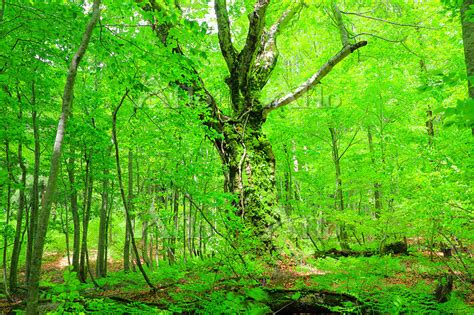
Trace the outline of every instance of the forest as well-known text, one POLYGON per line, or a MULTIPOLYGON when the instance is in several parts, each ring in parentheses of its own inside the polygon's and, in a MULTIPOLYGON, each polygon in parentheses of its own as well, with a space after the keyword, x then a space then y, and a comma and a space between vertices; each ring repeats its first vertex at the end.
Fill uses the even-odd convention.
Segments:
POLYGON ((474 0, 0 0, 0 219, 1 249, 0 312, 10 314, 474 314, 473 270, 474 90, 474 0))

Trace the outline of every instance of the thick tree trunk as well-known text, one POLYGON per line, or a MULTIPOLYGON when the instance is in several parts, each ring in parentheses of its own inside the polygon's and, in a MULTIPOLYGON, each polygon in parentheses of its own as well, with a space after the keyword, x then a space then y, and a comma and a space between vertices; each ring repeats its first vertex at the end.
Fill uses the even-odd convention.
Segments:
POLYGON ((275 229, 280 223, 280 217, 276 210, 277 202, 275 179, 275 159, 271 145, 262 130, 263 121, 261 112, 257 113, 250 112, 238 122, 226 124, 223 131, 224 140, 216 140, 216 146, 219 151, 224 166, 225 180, 225 190, 235 194, 238 198, 235 204, 237 215, 242 217, 251 226, 255 234, 268 249, 272 249, 275 229))
POLYGON ((90 40, 91 35, 96 23, 99 19, 100 11, 100 0, 94 0, 93 7, 93 12, 82 38, 80 45, 76 53, 73 57, 68 73, 62 100, 62 112, 59 121, 53 150, 51 159, 50 172, 48 180, 48 184, 45 192, 44 201, 41 212, 38 217, 38 226, 35 237, 31 258, 30 280, 28 284, 28 296, 26 313, 29 315, 36 315, 39 298, 39 284, 44 246, 53 199, 55 191, 60 162, 61 154, 66 126, 72 110, 72 101, 75 82, 77 71, 80 61, 84 55, 90 40))
MULTIPOLYGON (((73 246, 72 271, 79 272, 80 248, 80 220, 79 216, 77 194, 77 190, 75 186, 75 159, 72 157, 68 159, 67 169, 69 180, 70 192, 70 196, 71 210, 73 222, 73 246)), ((71 153, 74 154, 74 152, 71 153)))

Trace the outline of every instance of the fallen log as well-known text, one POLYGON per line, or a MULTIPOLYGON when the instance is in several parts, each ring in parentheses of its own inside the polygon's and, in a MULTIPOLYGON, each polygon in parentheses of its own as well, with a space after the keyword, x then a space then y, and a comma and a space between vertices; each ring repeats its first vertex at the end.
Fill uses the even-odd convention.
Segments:
POLYGON ((293 289, 265 289, 269 297, 269 302, 266 304, 271 308, 274 313, 283 314, 334 314, 343 312, 344 313, 363 313, 363 303, 361 302, 354 296, 347 294, 332 292, 324 290, 308 289, 299 290, 293 289))

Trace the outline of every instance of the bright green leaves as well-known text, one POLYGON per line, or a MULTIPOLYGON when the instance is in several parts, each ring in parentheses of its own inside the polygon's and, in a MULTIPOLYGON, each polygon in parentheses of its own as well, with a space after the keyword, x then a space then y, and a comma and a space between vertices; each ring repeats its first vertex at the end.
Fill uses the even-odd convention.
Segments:
POLYGON ((262 302, 268 300, 268 294, 260 287, 257 287, 246 290, 246 294, 247 296, 258 302, 262 302))
POLYGON ((444 110, 446 120, 444 125, 448 126, 455 125, 462 128, 474 128, 474 99, 461 100, 458 101, 456 107, 449 107, 444 110))

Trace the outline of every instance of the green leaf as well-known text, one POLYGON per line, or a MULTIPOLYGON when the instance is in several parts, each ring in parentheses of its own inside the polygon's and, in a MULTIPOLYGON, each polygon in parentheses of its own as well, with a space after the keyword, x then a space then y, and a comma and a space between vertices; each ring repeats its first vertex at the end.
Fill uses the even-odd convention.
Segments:
POLYGON ((246 291, 246 295, 254 300, 259 302, 264 301, 268 299, 268 295, 267 294, 262 288, 258 287, 254 288, 253 288, 246 291))
POLYGON ((291 299, 295 301, 299 299, 301 296, 301 292, 298 292, 294 293, 291 297, 291 299))

